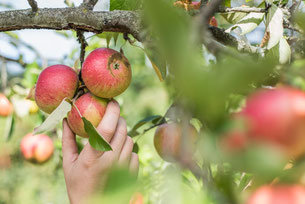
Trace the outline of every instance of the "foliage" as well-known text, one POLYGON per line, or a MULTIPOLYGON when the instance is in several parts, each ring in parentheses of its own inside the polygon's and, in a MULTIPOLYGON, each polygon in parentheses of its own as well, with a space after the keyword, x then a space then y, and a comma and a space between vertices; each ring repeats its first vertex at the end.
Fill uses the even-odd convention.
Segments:
MULTIPOLYGON (((227 7, 266 9, 266 12, 227 12, 215 14, 218 23, 224 32, 234 35, 246 47, 255 48, 253 53, 241 52, 231 46, 216 53, 211 52, 199 40, 197 23, 198 19, 183 9, 174 7, 172 0, 110 0, 110 10, 141 10, 146 31, 151 37, 150 41, 144 43, 136 42, 130 35, 114 33, 101 33, 87 38, 86 55, 96 48, 107 47, 123 51, 132 66, 133 76, 132 83, 126 92, 115 98, 121 106, 122 116, 127 120, 129 135, 134 138, 135 146, 134 151, 138 152, 140 160, 140 171, 138 181, 124 169, 113 170, 103 197, 97 196, 94 200, 112 203, 128 202, 130 193, 140 191, 144 196, 146 203, 244 203, 249 193, 257 187, 278 180, 282 182, 302 182, 304 167, 304 159, 300 158, 293 162, 294 168, 282 171, 287 162, 277 150, 264 146, 252 146, 241 154, 227 154, 218 144, 228 130, 239 127, 239 123, 232 120, 232 114, 241 110, 248 95, 262 87, 270 87, 284 84, 293 86, 305 91, 305 75, 304 44, 305 17, 304 13, 296 14, 292 23, 287 11, 292 5, 293 1, 247 1, 227 0, 222 3, 227 7), (200 133, 195 159, 203 174, 203 179, 199 179, 193 169, 188 168, 182 164, 171 164, 164 161, 158 156, 153 145, 153 135, 156 126, 169 121, 191 121, 200 133)), ((7 81, 2 75, 3 91, 10 99, 14 105, 15 113, 9 118, 0 118, 0 131, 5 136, 0 139, 0 169, 2 158, 9 157, 11 162, 0 171, 0 203, 68 203, 62 169, 61 142, 62 124, 41 123, 48 117, 42 112, 30 113, 30 106, 25 98, 30 89, 34 85, 41 70, 47 66, 44 60, 34 48, 21 40, 22 32, 6 32, 1 34, 17 51, 22 47, 35 55, 35 60, 24 62, 22 53, 18 53, 17 62, 4 62, 8 73, 7 81), (19 144, 22 137, 41 124, 37 132, 45 131, 54 141, 56 149, 52 159, 40 166, 24 161, 20 153, 19 144), (24 71, 20 76, 8 72, 13 63, 23 66, 24 71)), ((94 141, 100 136, 85 118, 86 130, 94 136, 89 139, 91 145, 106 151, 112 149, 104 140, 94 141)), ((75 48, 70 54, 57 61, 47 60, 48 65, 63 62, 77 70, 80 48, 75 48)), ((59 107, 50 120, 59 122, 71 108, 68 102, 63 101, 63 105, 59 107)), ((50 31, 68 39, 77 39, 74 31, 50 31)), ((80 150, 88 140, 78 138, 80 150)), ((1 7, 7 8, 11 5, 4 5, 0 3, 1 7)), ((72 6, 74 2, 66 1, 72 6)))

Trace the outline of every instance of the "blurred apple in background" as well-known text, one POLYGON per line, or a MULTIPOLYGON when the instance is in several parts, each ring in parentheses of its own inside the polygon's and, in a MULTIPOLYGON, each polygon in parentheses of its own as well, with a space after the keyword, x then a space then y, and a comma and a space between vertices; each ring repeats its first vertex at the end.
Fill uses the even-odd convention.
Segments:
POLYGON ((305 189, 304 187, 300 185, 295 184, 293 185, 287 185, 267 186, 263 186, 261 187, 252 194, 246 204, 304 204, 305 202, 305 189))
POLYGON ((5 117, 10 115, 11 113, 12 115, 13 110, 13 106, 12 104, 5 95, 0 93, 0 116, 4 116, 5 117))
POLYGON ((35 135, 31 134, 33 133, 28 133, 22 140, 20 145, 21 151, 25 159, 31 161, 39 163, 42 163, 46 161, 52 156, 54 149, 53 141, 51 140, 49 136, 43 134, 35 135))
POLYGON ((234 148, 238 149, 243 148, 247 145, 251 145, 255 144, 272 146, 278 149, 284 153, 289 157, 293 157, 297 158, 305 153, 305 93, 302 91, 292 87, 285 86, 273 89, 261 89, 255 92, 251 95, 248 98, 245 106, 241 112, 236 114, 234 120, 240 120, 244 122, 244 127, 240 130, 231 130, 224 139, 224 141, 230 149, 234 148))

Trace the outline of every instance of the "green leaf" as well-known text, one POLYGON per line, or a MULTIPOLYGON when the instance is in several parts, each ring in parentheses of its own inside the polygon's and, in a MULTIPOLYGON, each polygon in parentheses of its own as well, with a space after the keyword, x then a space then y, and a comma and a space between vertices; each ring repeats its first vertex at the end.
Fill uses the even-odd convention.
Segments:
POLYGON ((114 42, 115 46, 116 46, 119 34, 118 32, 114 32, 113 35, 114 42))
POLYGON ((139 147, 138 143, 135 143, 133 147, 133 148, 132 152, 137 153, 138 153, 139 149, 139 147))
POLYGON ((247 15, 247 13, 239 12, 230 12, 228 13, 221 13, 221 15, 224 19, 225 18, 226 21, 232 24, 234 24, 241 20, 241 19, 247 15))
POLYGON ((7 117, 5 128, 4 137, 7 140, 5 141, 9 141, 11 138, 15 125, 15 121, 14 114, 11 114, 11 115, 7 117))
POLYGON ((74 2, 73 2, 70 0, 64 0, 64 3, 69 7, 75 7, 74 2))
POLYGON ((299 12, 295 14, 294 18, 295 18, 294 22, 298 24, 301 28, 303 30, 305 30, 305 13, 303 13, 299 12))
POLYGON ((251 13, 245 16, 234 25, 227 29, 226 32, 230 32, 236 28, 239 27, 241 30, 241 35, 244 35, 252 31, 263 21, 265 13, 251 13))
POLYGON ((110 0, 110 11, 117 10, 133 10, 138 9, 141 5, 142 0, 110 0))
POLYGON ((152 47, 145 47, 145 49, 144 51, 151 63, 160 81, 162 81, 166 78, 167 74, 166 62, 165 59, 162 55, 157 49, 158 48, 152 47))
POLYGON ((128 133, 128 134, 130 137, 134 137, 141 134, 141 133, 137 131, 137 129, 146 124, 150 122, 154 124, 155 125, 159 123, 163 120, 164 120, 164 117, 159 115, 153 115, 155 116, 150 116, 143 119, 137 122, 134 126, 128 133))
POLYGON ((27 64, 25 69, 24 76, 22 80, 22 85, 28 88, 32 88, 35 84, 37 81, 39 75, 41 71, 41 70, 37 62, 34 62, 30 64, 27 64))
POLYGON ((135 130, 139 128, 149 122, 153 122, 153 121, 162 119, 163 117, 159 115, 153 115, 155 116, 150 116, 143 119, 136 123, 136 125, 131 129, 135 130))
POLYGON ((231 7, 231 0, 225 0, 221 3, 226 7, 231 7))
POLYGON ((251 181, 253 177, 251 174, 248 174, 244 173, 241 177, 240 181, 239 182, 238 188, 241 193, 247 186, 248 186, 251 181))
POLYGON ((92 147, 97 150, 102 151, 111 151, 112 149, 109 143, 100 135, 96 129, 92 124, 90 121, 89 121, 84 117, 82 117, 83 123, 84 123, 84 127, 86 132, 89 136, 89 142, 92 147))
POLYGON ((102 33, 97 35, 97 37, 101 38, 106 39, 107 46, 109 49, 110 42, 113 37, 114 41, 115 47, 118 39, 118 37, 119 33, 117 32, 104 32, 102 33))
POLYGON ((35 128, 33 133, 34 135, 38 134, 51 130, 56 127, 57 124, 65 118, 67 114, 71 109, 72 105, 65 100, 67 99, 64 99, 61 103, 47 118, 39 127, 35 128))
POLYGON ((139 132, 135 130, 132 130, 128 132, 128 134, 130 137, 134 137, 140 135, 140 132, 139 132))
POLYGON ((109 45, 112 37, 112 33, 104 33, 106 34, 106 38, 107 48, 109 48, 109 45))
POLYGON ((290 62, 291 56, 291 50, 290 46, 287 41, 284 37, 282 37, 279 43, 279 62, 282 64, 286 64, 284 63, 290 62))
POLYGON ((270 52, 267 53, 268 56, 272 56, 278 58, 280 63, 283 64, 290 62, 291 56, 291 50, 290 46, 287 41, 284 37, 282 37, 278 44, 271 49, 270 48, 270 52))

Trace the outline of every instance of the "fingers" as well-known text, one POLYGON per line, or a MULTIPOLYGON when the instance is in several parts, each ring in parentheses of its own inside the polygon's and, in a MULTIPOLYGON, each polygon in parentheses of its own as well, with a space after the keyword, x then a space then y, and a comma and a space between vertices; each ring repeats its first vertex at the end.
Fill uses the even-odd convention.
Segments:
MULTIPOLYGON (((103 136, 105 140, 109 142, 112 138, 116 131, 118 123, 120 116, 120 108, 118 103, 114 100, 113 100, 108 103, 107 108, 102 120, 101 121, 97 128, 96 128, 99 133, 103 136)), ((104 153, 101 151, 95 150, 88 142, 81 153, 81 157, 83 157, 87 160, 91 161, 99 157, 104 153)))
POLYGON ((113 100, 108 103, 106 111, 104 116, 102 120, 99 125, 98 124, 97 130, 105 139, 105 140, 109 142, 112 138, 116 130, 118 122, 120 115, 120 108, 118 103, 114 100, 113 100))
POLYGON ((129 164, 132 154, 133 146, 134 144, 132 138, 128 136, 124 145, 120 154, 118 164, 120 165, 129 164))
POLYGON ((139 161, 138 156, 137 154, 133 152, 131 155, 131 157, 129 167, 130 171, 136 174, 138 173, 139 165, 139 161))
POLYGON ((63 129, 62 144, 63 160, 64 166, 68 165, 72 163, 77 159, 78 155, 78 151, 75 135, 70 128, 68 124, 66 119, 64 119, 63 122, 63 129))
POLYGON ((124 145, 127 137, 127 126, 125 120, 121 117, 120 116, 118 124, 117 129, 110 143, 111 147, 112 147, 113 151, 105 152, 103 156, 102 155, 101 160, 105 160, 104 156, 105 158, 110 157, 107 159, 112 159, 116 160, 118 159, 124 145))

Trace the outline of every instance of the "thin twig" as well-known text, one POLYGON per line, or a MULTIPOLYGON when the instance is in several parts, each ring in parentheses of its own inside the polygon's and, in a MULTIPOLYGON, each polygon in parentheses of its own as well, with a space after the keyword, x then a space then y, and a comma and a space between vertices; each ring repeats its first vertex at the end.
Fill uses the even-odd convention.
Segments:
MULTIPOLYGON (((225 7, 222 6, 218 7, 215 13, 232 13, 236 12, 245 13, 264 13, 269 9, 267 8, 246 7, 225 7)), ((199 10, 195 10, 190 13, 192 16, 200 14, 202 12, 199 10)), ((206 5, 205 0, 202 0, 202 2, 200 7, 203 8, 207 6, 207 3, 206 5)))
POLYGON ((81 31, 77 30, 77 35, 78 41, 80 44, 81 45, 80 50, 80 59, 81 67, 82 67, 84 60, 85 54, 85 50, 88 45, 84 36, 84 31, 81 31))
POLYGON ((209 19, 212 17, 222 3, 222 0, 213 0, 206 6, 202 8, 201 7, 200 14, 197 18, 198 22, 197 22, 198 27, 199 39, 207 48, 211 53, 215 54, 222 49, 214 40, 211 34, 208 30, 209 19))
POLYGON ((265 13, 266 11, 266 9, 264 8, 248 7, 236 7, 232 8, 226 7, 219 7, 217 10, 217 12, 224 13, 234 12, 251 13, 265 13))
POLYGON ((82 4, 81 3, 80 7, 84 8, 84 7, 90 10, 93 10, 94 7, 98 1, 99 0, 84 0, 82 4))
POLYGON ((32 9, 33 12, 37 12, 38 10, 38 5, 36 1, 34 0, 27 0, 32 9))
POLYGON ((0 60, 2 61, 6 61, 19 63, 22 67, 25 67, 27 64, 21 59, 14 59, 10 58, 0 55, 0 60))
POLYGON ((291 7, 289 8, 289 12, 292 14, 297 10, 301 2, 301 0, 297 1, 293 1, 291 7))
POLYGON ((200 8, 204 7, 208 4, 208 0, 201 0, 201 3, 200 8))
POLYGON ((7 68, 6 63, 7 62, 3 61, 1 67, 1 80, 2 82, 1 87, 3 89, 1 89, 3 93, 5 91, 7 84, 7 68))

